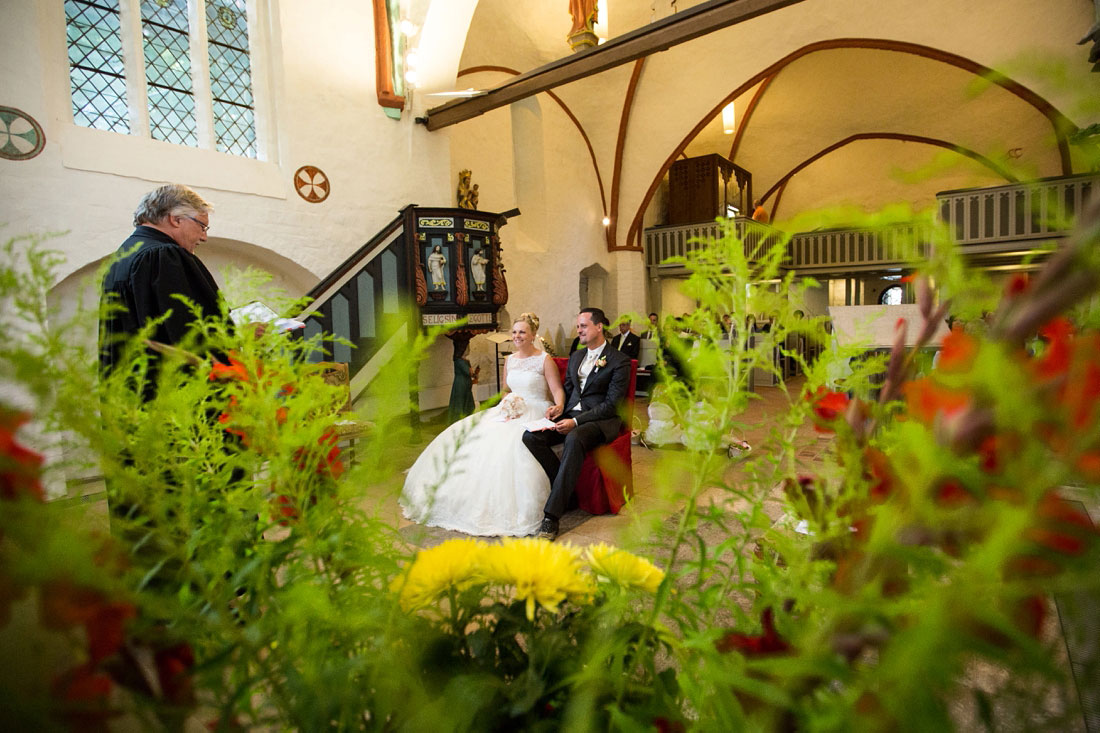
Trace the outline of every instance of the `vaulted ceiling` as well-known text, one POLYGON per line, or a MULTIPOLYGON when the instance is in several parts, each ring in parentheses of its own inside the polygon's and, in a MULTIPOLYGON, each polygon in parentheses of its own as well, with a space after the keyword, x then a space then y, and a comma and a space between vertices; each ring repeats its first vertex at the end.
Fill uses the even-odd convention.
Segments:
MULTIPOLYGON (((753 191, 778 222, 821 207, 846 206, 869 212, 899 201, 921 210, 933 205, 936 192, 1082 172, 1082 162, 1067 142, 1067 135, 1100 115, 1096 108, 1067 118, 1066 99, 1100 96, 1100 74, 1088 74, 1087 50, 1072 45, 1092 20, 1091 5, 1083 0, 1054 0, 1041 11, 1032 4, 1010 3, 1013 11, 999 13, 995 0, 974 0, 974 17, 986 19, 986 28, 969 27, 963 17, 942 19, 901 3, 888 3, 893 10, 846 0, 839 3, 810 2, 788 6, 773 16, 820 37, 781 58, 761 60, 756 68, 730 64, 725 95, 735 95, 736 130, 726 135, 719 113, 683 128, 681 144, 661 153, 669 157, 682 147, 681 158, 717 153, 753 173, 753 191), (882 19, 866 21, 870 32, 861 38, 828 35, 836 13, 856 13, 860 7, 895 15, 906 7, 918 29, 909 41, 892 39, 882 19), (1087 87, 1061 80, 1045 87, 1068 87, 1068 93, 1053 101, 1035 92, 1035 73, 1056 77, 1064 70, 1040 68, 1044 44, 1064 58, 1082 57, 1075 78, 1087 77, 1087 87), (996 58, 996 64, 1019 61, 1010 55, 1020 54, 1024 80, 986 67, 973 58, 996 58), (940 38, 950 37, 956 54, 942 49, 940 38), (746 78, 758 80, 743 89, 736 85, 746 78)), ((460 65, 466 69, 508 68, 512 74, 529 71, 564 56, 569 21, 567 0, 478 0, 460 65)), ((603 111, 594 115, 591 95, 577 96, 578 84, 559 90, 558 105, 582 110, 573 119, 589 147, 613 216, 634 216, 630 211, 614 211, 616 183, 623 161, 614 160, 614 171, 604 157, 612 141, 595 128, 623 115, 618 134, 621 146, 634 87, 620 84, 626 73, 625 66, 608 74, 603 111)), ((606 32, 612 39, 700 2, 599 0, 606 32)), ((714 79, 723 79, 711 56, 705 69, 688 62, 680 78, 669 77, 665 66, 655 77, 641 71, 642 84, 674 83, 680 99, 695 86, 707 109, 719 110, 714 79)), ((630 134, 645 137, 644 126, 655 120, 630 118, 630 134)), ((751 41, 766 52, 768 39, 754 33, 751 41)), ((723 30, 713 38, 746 38, 723 30)), ((656 205, 650 193, 641 206, 656 205)), ((775 47, 791 44, 777 37, 775 47)))

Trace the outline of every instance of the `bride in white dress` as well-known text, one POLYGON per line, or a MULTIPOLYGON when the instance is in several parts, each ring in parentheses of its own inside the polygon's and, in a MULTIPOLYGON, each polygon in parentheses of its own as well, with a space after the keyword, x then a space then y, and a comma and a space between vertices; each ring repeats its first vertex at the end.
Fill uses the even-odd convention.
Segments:
POLYGON ((409 470, 400 501, 405 517, 416 522, 479 536, 523 536, 533 534, 541 525, 550 488, 548 476, 523 443, 524 424, 544 417, 551 403, 563 407, 564 393, 556 363, 535 345, 539 321, 536 315, 524 312, 512 325, 512 340, 517 350, 505 361, 504 396, 499 405, 452 424, 431 442, 409 470))

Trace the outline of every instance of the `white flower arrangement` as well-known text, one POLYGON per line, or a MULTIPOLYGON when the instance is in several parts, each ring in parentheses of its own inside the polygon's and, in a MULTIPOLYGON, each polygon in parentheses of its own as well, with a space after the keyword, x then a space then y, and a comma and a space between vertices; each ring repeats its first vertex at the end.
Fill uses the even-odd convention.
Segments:
POLYGON ((526 411, 526 407, 525 400, 519 395, 514 393, 510 393, 501 400, 500 406, 502 413, 509 419, 515 419, 524 415, 526 411))

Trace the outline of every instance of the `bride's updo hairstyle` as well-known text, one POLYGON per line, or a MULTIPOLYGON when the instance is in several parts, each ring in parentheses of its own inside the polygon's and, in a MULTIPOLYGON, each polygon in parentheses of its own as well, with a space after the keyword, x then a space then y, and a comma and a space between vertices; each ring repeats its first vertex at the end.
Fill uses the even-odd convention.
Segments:
POLYGON ((513 321, 513 325, 519 322, 523 322, 527 324, 531 330, 532 336, 537 336, 540 321, 537 315, 529 312, 524 312, 513 321))

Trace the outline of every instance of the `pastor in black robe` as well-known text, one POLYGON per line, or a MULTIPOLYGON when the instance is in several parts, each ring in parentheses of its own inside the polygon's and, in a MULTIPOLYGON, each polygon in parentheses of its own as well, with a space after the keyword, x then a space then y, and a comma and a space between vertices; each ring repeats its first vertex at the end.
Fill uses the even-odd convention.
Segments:
MULTIPOLYGON (((105 276, 102 288, 103 300, 123 306, 103 315, 100 326, 100 372, 106 374, 118 366, 127 342, 149 321, 170 313, 155 329, 151 336, 152 340, 171 345, 180 343, 196 319, 191 310, 175 296, 183 296, 197 305, 203 318, 221 315, 218 286, 202 261, 179 245, 168 235, 152 227, 142 225, 137 227, 116 253, 116 259, 105 276)), ((156 354, 150 354, 150 368, 147 374, 146 397, 151 397, 156 375, 156 354)))

